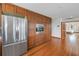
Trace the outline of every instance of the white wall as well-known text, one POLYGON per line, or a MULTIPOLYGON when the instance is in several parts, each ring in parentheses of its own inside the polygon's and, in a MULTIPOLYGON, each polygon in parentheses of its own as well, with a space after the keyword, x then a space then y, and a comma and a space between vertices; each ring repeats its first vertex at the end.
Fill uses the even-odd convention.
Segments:
POLYGON ((56 19, 52 19, 52 36, 61 38, 61 18, 57 19, 56 17, 56 19), (59 28, 58 26, 59 24, 59 28))
POLYGON ((61 20, 62 22, 67 21, 79 21, 79 18, 69 19, 63 19, 59 18, 53 19, 52 17, 52 36, 58 37, 61 38, 61 20), (56 26, 59 25, 59 27, 56 26))

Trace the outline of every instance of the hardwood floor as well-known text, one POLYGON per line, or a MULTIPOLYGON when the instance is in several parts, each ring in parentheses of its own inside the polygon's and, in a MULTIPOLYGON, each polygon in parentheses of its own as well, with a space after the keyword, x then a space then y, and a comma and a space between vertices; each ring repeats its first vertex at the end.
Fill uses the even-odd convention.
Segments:
POLYGON ((51 40, 41 45, 34 48, 30 50, 25 54, 24 55, 24 56, 28 55, 26 56, 63 56, 68 55, 64 50, 62 47, 63 47, 61 44, 61 39, 53 38, 51 40))
POLYGON ((65 47, 66 45, 66 50, 69 54, 70 55, 76 55, 77 56, 78 55, 79 57, 79 33, 67 33, 66 36, 66 41, 65 39, 66 44, 65 47))
MULTIPOLYGON (((78 36, 76 43, 77 41, 77 45, 73 44, 71 45, 70 41, 67 42, 68 39, 69 41, 69 37, 67 33, 67 37, 66 42, 64 42, 62 43, 61 39, 55 38, 53 38, 49 41, 41 45, 31 49, 32 50, 30 50, 25 54, 23 55, 26 56, 79 56, 79 44, 78 41, 79 43, 78 39, 79 41, 78 37, 79 38, 78 36), (69 45, 69 43, 70 43, 70 44, 69 45)), ((77 33, 76 35, 78 35, 77 33)))
POLYGON ((72 37, 72 40, 73 38, 74 40, 73 35, 71 38, 70 38, 70 35, 71 34, 67 34, 66 36, 66 40, 64 42, 60 40, 62 39, 55 38, 51 38, 51 40, 45 43, 30 50, 25 54, 24 55, 24 56, 28 55, 26 56, 79 56, 79 33, 77 33, 76 36, 77 37, 74 42, 68 41, 71 40, 72 37))

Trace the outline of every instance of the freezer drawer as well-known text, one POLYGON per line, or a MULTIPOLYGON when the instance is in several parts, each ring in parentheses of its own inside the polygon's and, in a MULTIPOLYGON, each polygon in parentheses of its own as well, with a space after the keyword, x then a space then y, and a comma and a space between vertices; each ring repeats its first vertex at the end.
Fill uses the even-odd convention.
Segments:
POLYGON ((15 55, 14 53, 15 56, 22 55, 27 51, 27 47, 26 42, 21 43, 16 45, 14 45, 14 47, 15 55))
POLYGON ((26 41, 22 41, 24 42, 19 42, 12 44, 3 46, 2 50, 4 51, 2 51, 3 53, 2 52, 3 55, 4 56, 19 56, 24 54, 27 50, 27 48, 26 41))
POLYGON ((2 48, 2 55, 5 56, 13 56, 14 54, 14 45, 12 45, 5 47, 4 45, 2 48))

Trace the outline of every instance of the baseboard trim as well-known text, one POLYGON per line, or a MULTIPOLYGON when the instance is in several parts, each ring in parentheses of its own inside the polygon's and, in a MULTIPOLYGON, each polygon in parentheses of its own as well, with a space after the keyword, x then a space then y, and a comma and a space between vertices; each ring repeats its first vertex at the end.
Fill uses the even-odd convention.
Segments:
POLYGON ((61 39, 61 38, 53 36, 51 36, 52 38, 61 39))

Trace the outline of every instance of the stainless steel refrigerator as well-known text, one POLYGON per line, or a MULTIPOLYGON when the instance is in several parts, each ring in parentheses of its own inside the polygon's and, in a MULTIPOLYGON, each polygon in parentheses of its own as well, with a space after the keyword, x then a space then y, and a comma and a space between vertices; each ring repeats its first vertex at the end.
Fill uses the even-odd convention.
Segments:
POLYGON ((25 17, 19 17, 7 15, 2 15, 2 36, 3 40, 2 53, 3 56, 17 56, 21 55, 27 51, 27 41, 28 37, 27 39, 28 35, 28 25, 27 18, 25 17))

